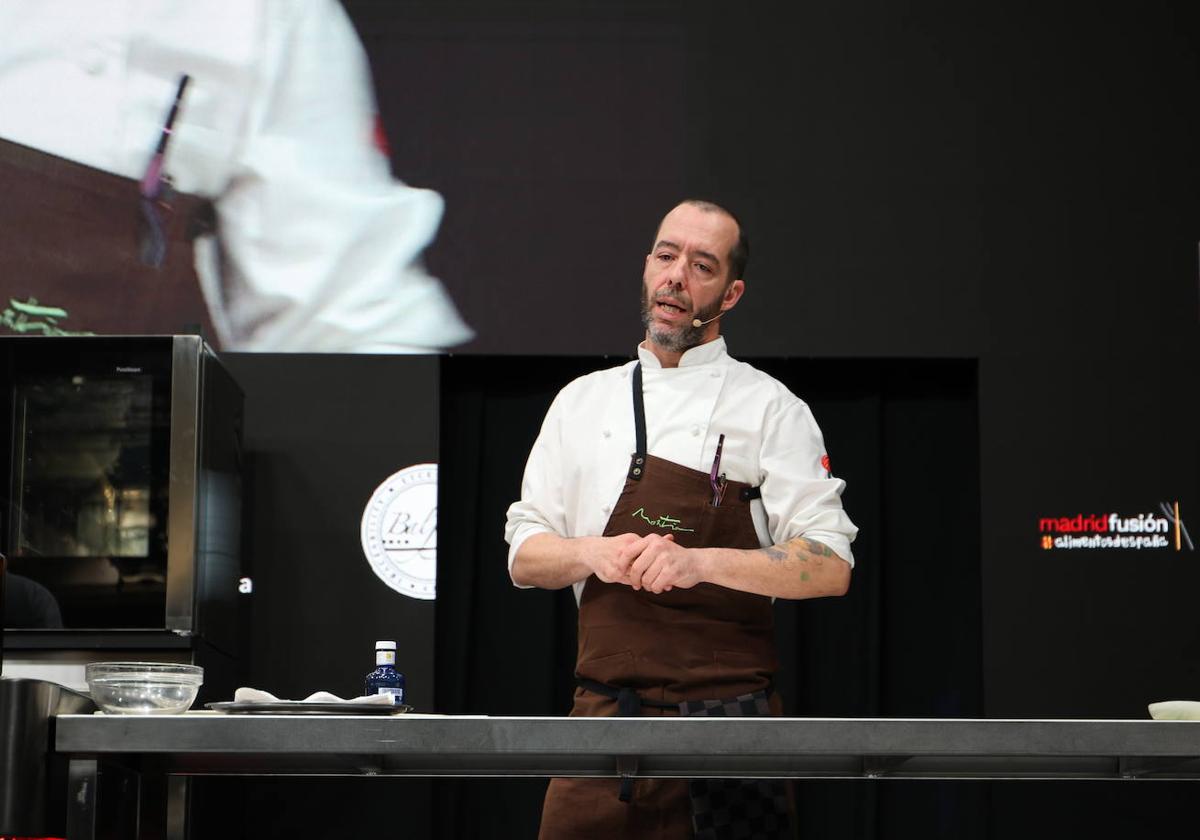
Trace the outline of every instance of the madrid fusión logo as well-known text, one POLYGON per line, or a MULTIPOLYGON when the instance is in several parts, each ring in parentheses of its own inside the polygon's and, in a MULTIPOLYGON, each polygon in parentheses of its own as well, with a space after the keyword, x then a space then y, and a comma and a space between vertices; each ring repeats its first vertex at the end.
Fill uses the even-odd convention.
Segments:
POLYGON ((1038 518, 1039 545, 1045 550, 1093 550, 1114 549, 1195 551, 1195 546, 1181 514, 1180 501, 1160 502, 1157 509, 1128 514, 1119 512, 1086 513, 1038 518))

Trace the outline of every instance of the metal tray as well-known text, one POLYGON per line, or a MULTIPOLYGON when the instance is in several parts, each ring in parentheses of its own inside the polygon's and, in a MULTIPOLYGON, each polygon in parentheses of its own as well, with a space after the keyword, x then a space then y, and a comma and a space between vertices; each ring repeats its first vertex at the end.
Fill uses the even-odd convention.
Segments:
POLYGON ((304 715, 395 715, 410 712, 413 707, 406 705, 387 706, 378 704, 289 701, 282 700, 266 702, 212 702, 205 704, 207 709, 226 714, 281 714, 304 715))

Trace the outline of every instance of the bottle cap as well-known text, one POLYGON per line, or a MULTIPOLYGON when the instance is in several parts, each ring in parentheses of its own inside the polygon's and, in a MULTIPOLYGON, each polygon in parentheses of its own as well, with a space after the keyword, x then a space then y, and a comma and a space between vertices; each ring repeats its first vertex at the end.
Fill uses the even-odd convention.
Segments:
POLYGON ((380 640, 375 642, 375 650, 397 650, 397 645, 395 641, 380 640))

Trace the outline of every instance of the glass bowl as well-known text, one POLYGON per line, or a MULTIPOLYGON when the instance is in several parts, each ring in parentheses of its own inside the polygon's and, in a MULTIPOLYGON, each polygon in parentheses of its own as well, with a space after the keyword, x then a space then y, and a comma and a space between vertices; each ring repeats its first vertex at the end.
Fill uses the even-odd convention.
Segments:
POLYGON ((203 669, 197 666, 178 664, 135 662, 107 662, 86 664, 85 677, 92 699, 107 714, 151 714, 156 715, 181 714, 191 708, 203 679, 203 669))

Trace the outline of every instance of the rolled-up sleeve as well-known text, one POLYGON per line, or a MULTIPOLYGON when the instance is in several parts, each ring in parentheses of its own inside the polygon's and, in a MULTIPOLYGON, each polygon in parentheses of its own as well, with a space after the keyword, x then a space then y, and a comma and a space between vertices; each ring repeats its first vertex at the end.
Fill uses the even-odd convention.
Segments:
POLYGON ((522 482, 520 499, 512 504, 507 511, 505 538, 509 544, 508 565, 510 576, 515 557, 524 541, 535 534, 548 532, 563 536, 567 535, 565 488, 562 475, 562 396, 560 392, 550 407, 528 458, 522 482))
POLYGON ((807 405, 789 393, 768 418, 760 454, 760 465, 763 475, 761 492, 771 538, 777 544, 802 536, 823 543, 853 566, 854 562, 851 546, 858 530, 843 509, 840 498, 846 483, 830 475, 825 465, 826 452, 822 434, 807 405))

